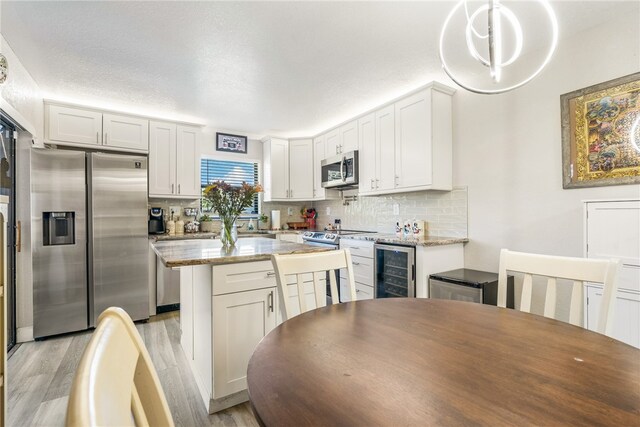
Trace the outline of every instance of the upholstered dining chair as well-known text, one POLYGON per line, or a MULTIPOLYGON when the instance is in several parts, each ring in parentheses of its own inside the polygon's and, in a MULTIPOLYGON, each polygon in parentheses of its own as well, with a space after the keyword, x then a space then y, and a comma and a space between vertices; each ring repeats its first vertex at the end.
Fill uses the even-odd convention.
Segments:
POLYGON ((569 311, 569 323, 577 326, 581 325, 584 286, 584 282, 604 284, 603 294, 597 326, 597 332, 610 336, 613 326, 614 305, 617 288, 617 277, 619 269, 619 261, 614 259, 608 260, 553 256, 509 251, 502 248, 500 256, 498 287, 498 307, 505 307, 507 290, 507 271, 520 273, 524 273, 520 310, 526 312, 530 312, 533 288, 533 276, 542 276, 547 278, 544 312, 545 317, 556 318, 556 283, 558 278, 573 281, 569 311))
POLYGON ((349 292, 351 301, 356 301, 356 294, 351 255, 348 249, 331 251, 301 254, 280 255, 274 254, 271 259, 275 270, 278 288, 283 306, 284 320, 312 309, 326 306, 326 282, 328 274, 332 304, 337 304, 339 300, 338 296, 337 279, 340 269, 345 269, 348 283, 346 288, 349 292), (305 288, 313 287, 314 299, 313 297, 314 306, 308 306, 305 288), (291 299, 290 284, 295 285, 297 290, 297 311, 291 299))
POLYGON ((67 409, 66 425, 75 427, 96 426, 174 426, 166 399, 148 352, 131 319, 123 309, 111 306, 100 315, 97 326, 84 352, 73 381, 67 409))

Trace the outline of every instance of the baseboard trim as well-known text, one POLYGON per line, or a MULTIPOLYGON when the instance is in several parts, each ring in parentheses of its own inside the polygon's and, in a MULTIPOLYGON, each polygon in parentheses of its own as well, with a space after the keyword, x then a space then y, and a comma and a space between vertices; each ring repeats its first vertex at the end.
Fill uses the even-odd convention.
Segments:
POLYGON ((16 339, 17 343, 22 343, 27 342, 34 341, 33 330, 33 326, 28 326, 30 327, 25 327, 17 328, 17 334, 16 339))

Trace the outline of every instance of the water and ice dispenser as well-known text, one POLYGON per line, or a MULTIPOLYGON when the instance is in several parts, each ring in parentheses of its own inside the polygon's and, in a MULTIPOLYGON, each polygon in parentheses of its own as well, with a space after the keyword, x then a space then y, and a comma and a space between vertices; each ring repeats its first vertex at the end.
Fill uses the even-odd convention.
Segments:
POLYGON ((75 244, 75 212, 43 212, 43 246, 68 245, 75 244))

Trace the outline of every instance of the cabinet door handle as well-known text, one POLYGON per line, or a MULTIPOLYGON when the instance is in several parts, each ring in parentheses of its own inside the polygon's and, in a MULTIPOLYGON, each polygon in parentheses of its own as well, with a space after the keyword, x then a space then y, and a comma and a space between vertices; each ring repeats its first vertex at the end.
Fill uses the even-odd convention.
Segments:
POLYGON ((395 182, 395 186, 396 186, 400 185, 398 183, 398 181, 400 177, 397 174, 395 177, 394 184, 395 182))
POLYGON ((376 189, 379 188, 379 179, 374 180, 376 181, 376 189))
POLYGON ((267 278, 272 277, 276 276, 275 275, 275 272, 271 271, 266 273, 267 277, 267 278))
POLYGON ((361 263, 357 262, 352 261, 352 264, 355 265, 361 265, 359 264, 361 263))
POLYGON ((360 293, 361 291, 362 290, 356 289, 356 293, 360 293))
POLYGON ((290 190, 290 196, 292 199, 293 195, 293 190, 290 190))
POLYGON ((269 311, 274 312, 274 301, 273 296, 274 298, 274 293, 272 290, 269 294, 268 299, 268 305, 269 311))
POLYGON ((182 185, 178 184, 178 194, 182 193, 181 192, 181 186, 182 185))
POLYGON ((174 194, 174 188, 175 184, 172 183, 172 188, 171 193, 174 194))
POLYGON ((376 180, 372 179, 371 180, 370 186, 371 184, 371 189, 374 189, 374 181, 376 180))

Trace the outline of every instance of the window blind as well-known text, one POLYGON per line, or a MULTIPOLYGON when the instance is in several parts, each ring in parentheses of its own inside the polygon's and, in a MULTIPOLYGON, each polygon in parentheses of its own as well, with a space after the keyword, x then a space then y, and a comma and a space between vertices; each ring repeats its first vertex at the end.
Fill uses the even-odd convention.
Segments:
MULTIPOLYGON (((243 181, 254 186, 258 181, 258 163, 254 162, 228 161, 211 159, 201 159, 201 191, 203 192, 207 185, 215 181, 224 181, 233 186, 240 186, 243 181)), ((256 194, 252 205, 243 211, 244 215, 259 215, 259 195, 256 194)), ((211 212, 211 207, 207 200, 203 198, 201 200, 201 207, 204 212, 211 212)))

